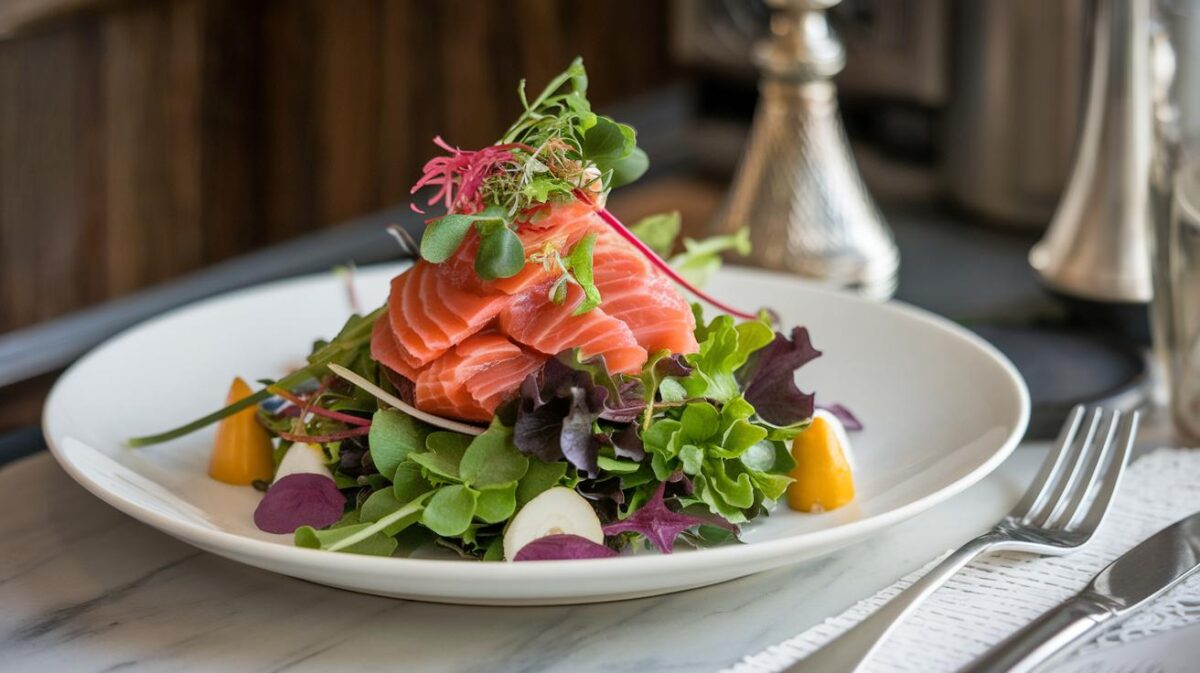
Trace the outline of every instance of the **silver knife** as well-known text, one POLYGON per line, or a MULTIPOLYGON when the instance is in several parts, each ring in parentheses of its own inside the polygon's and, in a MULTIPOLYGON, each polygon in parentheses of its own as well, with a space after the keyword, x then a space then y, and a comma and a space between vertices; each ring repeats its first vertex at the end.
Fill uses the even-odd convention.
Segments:
POLYGON ((1099 573, 1085 589, 1002 642, 966 668, 960 673, 1025 673, 1085 642, 1089 637, 1131 615, 1200 568, 1200 513, 1196 513, 1161 530, 1119 558, 1099 573))
POLYGON ((1087 653, 1072 657, 1061 666, 1056 666, 1056 673, 1195 673, 1197 655, 1200 650, 1197 646, 1200 641, 1200 625, 1178 626, 1166 631, 1143 637, 1121 644, 1110 643, 1103 647, 1096 648, 1087 653))

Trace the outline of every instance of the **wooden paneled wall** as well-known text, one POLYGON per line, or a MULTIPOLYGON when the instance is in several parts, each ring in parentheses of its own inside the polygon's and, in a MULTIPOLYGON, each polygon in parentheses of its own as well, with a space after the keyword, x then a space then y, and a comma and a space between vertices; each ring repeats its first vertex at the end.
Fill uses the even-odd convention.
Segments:
POLYGON ((590 69, 593 100, 599 104, 649 89, 671 78, 666 0, 199 0, 108 0, 83 13, 42 23, 35 29, 0 41, 0 333, 149 285, 238 253, 402 201, 421 164, 431 153, 434 133, 464 148, 492 142, 516 113, 515 82, 524 75, 537 87, 580 53, 590 69))

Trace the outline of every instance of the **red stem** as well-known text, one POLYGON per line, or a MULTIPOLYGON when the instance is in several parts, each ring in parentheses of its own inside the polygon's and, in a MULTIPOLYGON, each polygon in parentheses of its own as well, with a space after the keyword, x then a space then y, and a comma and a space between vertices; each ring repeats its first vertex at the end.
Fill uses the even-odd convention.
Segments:
MULTIPOLYGON (((674 281, 702 300, 723 311, 740 318, 750 320, 758 319, 756 315, 738 310, 712 297, 687 281, 653 250, 644 243, 631 231, 612 214, 603 207, 598 207, 597 214, 618 233, 650 260, 674 281)), ((586 203, 597 205, 582 189, 576 189, 575 196, 586 203)))
POLYGON ((323 435, 310 435, 298 434, 287 432, 280 432, 276 433, 282 438, 294 442, 320 444, 347 439, 348 438, 367 435, 370 431, 370 427, 358 427, 351 429, 323 435))
POLYGON ((293 404, 300 409, 301 415, 308 412, 355 426, 367 426, 371 424, 370 420, 331 410, 311 404, 311 401, 306 401, 280 388, 272 387, 271 392, 293 404))

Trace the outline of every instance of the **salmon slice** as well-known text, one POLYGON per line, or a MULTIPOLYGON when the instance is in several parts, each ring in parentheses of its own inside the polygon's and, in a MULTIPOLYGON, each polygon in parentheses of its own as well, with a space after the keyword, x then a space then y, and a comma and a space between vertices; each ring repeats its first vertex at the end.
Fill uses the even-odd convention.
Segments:
POLYGON ((528 376, 538 370, 548 358, 544 355, 523 349, 520 355, 500 362, 467 380, 466 385, 473 398, 487 413, 487 420, 491 418, 499 406, 517 395, 521 384, 528 376))
POLYGON ((664 349, 673 353, 686 354, 697 352, 698 346, 694 336, 695 322, 690 306, 669 278, 649 263, 643 255, 622 239, 614 236, 599 238, 593 257, 594 279, 602 298, 601 308, 610 316, 624 323, 632 332, 638 344, 651 353, 664 349))
POLYGON ((401 353, 395 339, 387 313, 386 312, 377 318, 373 326, 370 345, 371 357, 409 380, 416 380, 420 370, 409 365, 407 360, 401 353))
POLYGON ((598 258, 607 261, 612 261, 614 257, 643 269, 647 272, 654 270, 653 264, 624 238, 610 227, 597 218, 597 222, 591 230, 597 232, 597 238, 594 255, 594 259, 598 258), (629 252, 635 253, 632 255, 625 254, 629 252), (606 251, 611 256, 605 256, 606 251))
POLYGON ((469 337, 420 372, 415 381, 415 398, 417 407, 431 413, 473 421, 489 422, 497 407, 517 391, 522 380, 544 362, 544 356, 527 352, 497 331, 489 329, 469 337))
POLYGON ((593 254, 593 271, 596 278, 601 276, 610 277, 622 276, 645 277, 657 271, 643 255, 621 237, 609 231, 599 231, 593 254))
MULTIPOLYGON (((523 242, 527 261, 530 256, 544 251, 547 247, 558 250, 564 256, 586 232, 598 225, 603 226, 596 215, 593 207, 576 201, 572 202, 545 206, 543 212, 548 214, 529 222, 520 223, 516 232, 523 242)), ((480 279, 473 268, 479 244, 478 235, 472 230, 456 254, 444 263, 438 265, 438 270, 445 280, 458 287, 481 293, 502 292, 506 294, 518 294, 557 275, 558 269, 547 270, 541 264, 529 263, 517 274, 512 277, 487 281, 480 279)))
POLYGON ((514 340, 546 355, 554 355, 566 350, 579 348, 583 358, 602 356, 610 373, 634 373, 640 370, 647 358, 647 351, 638 344, 630 328, 620 321, 607 315, 600 307, 578 316, 571 315, 584 298, 578 286, 570 285, 567 298, 562 304, 553 304, 547 295, 548 286, 537 286, 501 312, 497 321, 500 329, 514 340))
POLYGON ((454 286, 441 280, 435 266, 420 260, 411 269, 393 279, 388 302, 388 317, 395 339, 398 354, 411 368, 421 368, 460 342, 484 328, 497 314, 514 301, 515 297, 502 293, 482 294, 454 286))

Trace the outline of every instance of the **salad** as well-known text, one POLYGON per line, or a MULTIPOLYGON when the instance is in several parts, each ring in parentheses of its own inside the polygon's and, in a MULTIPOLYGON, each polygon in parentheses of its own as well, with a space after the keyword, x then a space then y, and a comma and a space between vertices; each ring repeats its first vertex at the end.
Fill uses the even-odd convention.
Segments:
POLYGON ((208 474, 216 479, 265 491, 253 519, 263 531, 293 535, 297 546, 362 554, 397 555, 434 543, 469 558, 516 561, 605 557, 651 547, 668 554, 679 544, 702 546, 736 541, 741 526, 767 515, 781 500, 802 511, 832 510, 854 497, 845 427, 858 423, 843 409, 815 410, 813 394, 797 388, 794 372, 820 355, 803 327, 777 332, 769 312, 749 313, 715 300, 699 289, 727 250, 747 251, 746 233, 683 243, 684 251, 668 260, 681 228, 676 214, 651 217, 628 229, 604 207, 609 190, 639 179, 649 164, 632 128, 590 110, 585 69, 578 58, 530 101, 522 81, 518 91, 524 112, 495 145, 468 152, 434 138, 443 155, 430 159, 412 192, 430 191, 423 207, 432 209, 412 266, 392 279, 386 306, 350 318, 332 340, 316 342, 304 366, 255 391, 238 378, 230 389, 226 407, 180 428, 129 442, 135 446, 158 443, 219 422, 208 474), (680 290, 720 312, 710 320, 680 290))

